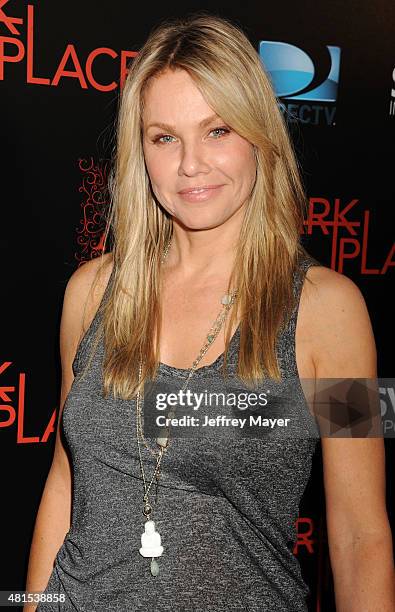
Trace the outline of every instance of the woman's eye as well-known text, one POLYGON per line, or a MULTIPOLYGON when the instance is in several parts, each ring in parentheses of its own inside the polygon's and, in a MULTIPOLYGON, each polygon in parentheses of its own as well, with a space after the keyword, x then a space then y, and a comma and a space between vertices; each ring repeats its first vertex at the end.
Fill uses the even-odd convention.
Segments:
MULTIPOLYGON (((155 144, 167 144, 171 143, 174 139, 174 137, 170 135, 166 134, 162 135, 164 134, 154 137, 153 142, 155 144)), ((226 134, 230 133, 230 129, 224 126, 225 127, 219 127, 214 129, 210 131, 210 134, 213 134, 215 139, 217 139, 226 134)))
POLYGON ((172 136, 168 135, 159 135, 161 136, 157 136, 154 140, 154 143, 166 144, 171 141, 169 139, 173 138, 172 136))
POLYGON ((225 127, 219 127, 219 128, 212 129, 210 133, 214 133, 214 134, 216 138, 221 136, 230 132, 231 131, 227 128, 225 127))

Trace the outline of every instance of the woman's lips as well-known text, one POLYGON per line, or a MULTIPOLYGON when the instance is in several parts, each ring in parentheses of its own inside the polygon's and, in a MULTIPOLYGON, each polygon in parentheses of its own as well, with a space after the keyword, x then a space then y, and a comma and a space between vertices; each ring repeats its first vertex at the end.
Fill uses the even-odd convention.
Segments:
POLYGON ((178 192, 182 199, 191 202, 201 201, 205 201, 216 195, 219 191, 223 185, 208 185, 210 186, 199 187, 181 190, 182 191, 178 192))

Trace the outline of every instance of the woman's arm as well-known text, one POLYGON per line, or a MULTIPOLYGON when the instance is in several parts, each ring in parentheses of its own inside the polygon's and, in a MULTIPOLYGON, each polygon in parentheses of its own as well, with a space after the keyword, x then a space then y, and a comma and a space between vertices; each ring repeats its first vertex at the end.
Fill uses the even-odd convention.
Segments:
MULTIPOLYGON (((337 612, 395 612, 395 588, 392 537, 386 508, 385 489, 385 465, 384 442, 382 438, 327 438, 322 438, 322 449, 329 551, 334 581, 337 612)), ((316 378, 377 378, 375 342, 369 316, 363 296, 357 286, 349 279, 328 268, 315 267, 309 270, 308 276, 316 283, 310 294, 309 307, 312 322, 313 346, 313 359, 316 370, 316 378)))
MULTIPOLYGON (((104 267, 103 280, 97 283, 96 292, 89 292, 99 266, 99 260, 95 259, 85 264, 76 270, 69 280, 65 291, 60 328, 60 349, 62 369, 62 381, 59 414, 54 453, 52 463, 46 481, 36 519, 30 553, 26 587, 27 592, 44 591, 53 569, 54 560, 70 527, 71 517, 72 479, 70 462, 59 432, 59 426, 64 405, 74 379, 72 365, 80 339, 91 322, 100 302, 111 271, 111 266, 104 267)), ((33 612, 38 604, 24 606, 24 612, 33 612)), ((106 263, 111 259, 111 254, 103 256, 106 263)))

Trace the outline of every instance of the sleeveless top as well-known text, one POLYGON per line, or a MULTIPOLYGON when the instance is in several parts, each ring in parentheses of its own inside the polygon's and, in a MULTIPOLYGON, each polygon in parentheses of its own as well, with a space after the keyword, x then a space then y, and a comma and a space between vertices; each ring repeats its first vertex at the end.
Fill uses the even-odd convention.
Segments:
MULTIPOLYGON (((253 438, 240 435, 219 436, 203 439, 174 437, 162 461, 157 501, 152 518, 161 537, 165 552, 157 560, 161 570, 155 578, 150 574, 150 560, 140 555, 141 535, 144 529, 143 488, 137 447, 135 401, 101 397, 103 344, 101 338, 87 373, 81 376, 100 317, 100 307, 80 344, 73 363, 75 377, 64 406, 61 425, 71 455, 73 474, 73 496, 71 528, 56 556, 53 569, 44 593, 62 595, 66 602, 39 604, 37 611, 120 612, 146 610, 158 612, 195 611, 307 612, 308 585, 303 580, 299 563, 293 551, 297 537, 296 528, 300 501, 310 476, 312 458, 320 435, 305 435, 309 430, 317 433, 298 376, 295 353, 295 332, 304 272, 312 265, 322 265, 307 254, 299 262, 294 281, 297 303, 289 322, 280 335, 276 349, 282 377, 296 380, 293 391, 293 407, 302 436, 269 435, 253 438)), ((215 384, 221 377, 223 354, 212 363, 196 370, 190 382, 215 384)), ((188 371, 160 363, 157 380, 170 383, 184 379, 188 371)), ((234 382, 239 344, 239 327, 231 339, 227 361, 230 380, 234 382)), ((152 478, 155 460, 143 445, 142 456, 148 481, 152 478)), ((113 272, 101 301, 106 298, 113 272)))

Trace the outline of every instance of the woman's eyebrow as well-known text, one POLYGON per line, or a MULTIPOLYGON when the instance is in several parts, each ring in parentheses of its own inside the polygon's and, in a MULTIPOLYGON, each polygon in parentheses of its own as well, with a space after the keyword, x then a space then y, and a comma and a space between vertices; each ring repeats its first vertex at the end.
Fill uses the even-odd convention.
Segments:
MULTIPOLYGON (((174 132, 176 131, 176 127, 162 122, 153 122, 145 126, 145 130, 147 130, 152 127, 158 127, 167 131, 174 132)), ((203 127, 205 127, 214 121, 215 120, 220 118, 219 117, 216 113, 213 114, 205 118, 199 123, 199 127, 205 128, 203 127)))

